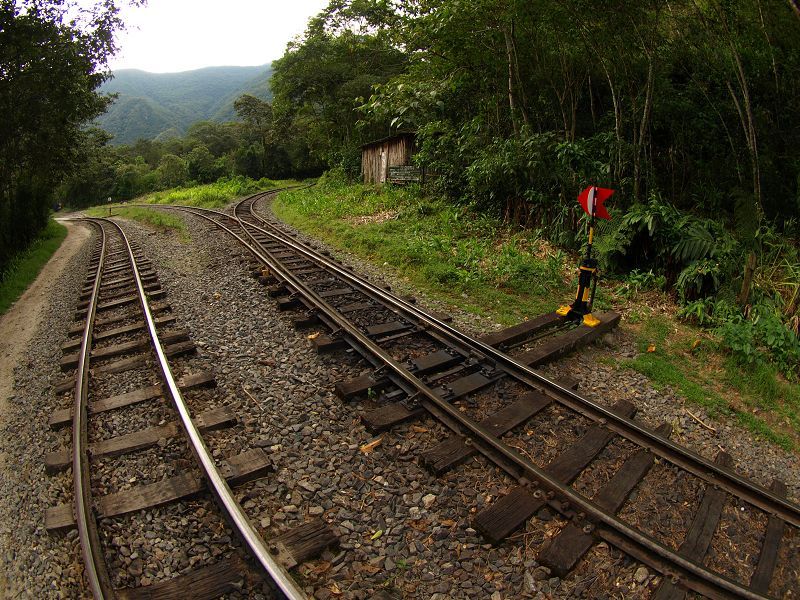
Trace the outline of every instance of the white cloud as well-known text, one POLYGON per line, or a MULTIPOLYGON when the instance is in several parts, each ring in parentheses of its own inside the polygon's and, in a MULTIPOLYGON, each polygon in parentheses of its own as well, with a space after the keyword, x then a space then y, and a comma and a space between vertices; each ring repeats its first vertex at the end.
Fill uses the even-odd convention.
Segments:
POLYGON ((129 29, 118 36, 119 53, 110 63, 112 70, 135 68, 153 72, 174 72, 219 65, 259 65, 268 63, 282 56, 287 43, 305 30, 308 19, 315 15, 327 5, 327 0, 291 0, 287 1, 263 0, 149 0, 149 4, 142 8, 125 8, 122 13, 129 29))

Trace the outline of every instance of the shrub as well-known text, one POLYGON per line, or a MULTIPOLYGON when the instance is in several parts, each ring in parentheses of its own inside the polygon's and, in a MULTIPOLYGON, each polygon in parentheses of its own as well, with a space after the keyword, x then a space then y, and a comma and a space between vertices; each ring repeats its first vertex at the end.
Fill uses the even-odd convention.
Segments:
POLYGON ((736 360, 745 365, 772 363, 788 378, 796 380, 799 374, 798 370, 800 363, 800 339, 782 323, 781 318, 772 310, 761 306, 753 309, 750 320, 740 315, 729 319, 715 329, 720 338, 722 345, 736 360))

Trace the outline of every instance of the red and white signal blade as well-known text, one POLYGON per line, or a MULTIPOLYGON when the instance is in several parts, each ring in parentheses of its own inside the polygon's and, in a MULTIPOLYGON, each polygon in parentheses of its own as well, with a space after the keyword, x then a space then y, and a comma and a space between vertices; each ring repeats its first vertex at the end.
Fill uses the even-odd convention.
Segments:
POLYGON ((603 205, 604 202, 614 194, 615 190, 593 186, 589 186, 582 191, 578 197, 578 200, 584 211, 591 216, 594 212, 594 216, 609 220, 612 218, 603 205))

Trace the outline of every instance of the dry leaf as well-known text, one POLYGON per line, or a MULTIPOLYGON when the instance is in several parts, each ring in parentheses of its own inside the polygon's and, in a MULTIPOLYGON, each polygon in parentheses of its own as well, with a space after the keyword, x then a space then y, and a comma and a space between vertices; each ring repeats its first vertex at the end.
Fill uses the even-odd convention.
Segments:
POLYGON ((425 433, 429 431, 427 428, 415 425, 411 425, 411 430, 418 433, 425 433))
POLYGON ((441 521, 441 525, 448 527, 451 527, 456 525, 455 521, 451 519, 448 519, 441 521))
POLYGON ((338 586, 336 582, 335 582, 331 584, 329 588, 332 594, 339 596, 343 594, 341 590, 338 586))
POLYGON ((376 446, 378 446, 382 441, 382 437, 380 437, 368 443, 361 446, 360 451, 365 454, 368 454, 374 450, 376 446))
POLYGON ((321 575, 332 567, 331 562, 323 561, 317 566, 313 568, 313 573, 317 575, 321 575))
POLYGON ((312 340, 318 337, 320 334, 318 331, 307 336, 307 339, 312 340))
POLYGON ((428 521, 422 520, 416 521, 412 520, 407 523, 410 527, 418 531, 426 531, 429 525, 428 521))
POLYGON ((380 571, 381 570, 379 567, 368 564, 364 564, 360 567, 360 571, 369 573, 370 574, 374 574, 380 571))
POLYGON ((371 541, 377 540, 379 538, 383 535, 383 531, 384 530, 380 529, 376 531, 370 538, 371 541))
POLYGON ((699 347, 701 343, 701 340, 696 338, 692 344, 691 349, 693 351, 699 347))
POLYGON ((651 353, 656 351, 656 345, 654 344, 650 344, 647 349, 647 353, 651 353))

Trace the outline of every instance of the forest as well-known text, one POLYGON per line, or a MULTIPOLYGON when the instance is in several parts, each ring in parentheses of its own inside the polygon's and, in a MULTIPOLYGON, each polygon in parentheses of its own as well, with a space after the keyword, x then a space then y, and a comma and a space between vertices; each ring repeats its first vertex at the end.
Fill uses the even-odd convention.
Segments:
POLYGON ((233 177, 310 177, 329 171, 329 177, 358 181, 361 144, 399 131, 416 133, 416 162, 436 175, 424 192, 501 218, 517 227, 538 229, 558 247, 580 251, 587 225, 574 198, 588 182, 613 188, 612 221, 602 228, 599 245, 604 273, 636 275, 673 293, 685 317, 701 324, 721 324, 738 318, 760 330, 730 340, 744 348, 756 334, 778 349, 796 346, 800 315, 800 4, 794 0, 332 0, 273 65, 271 103, 245 94, 236 102, 237 122, 194 124, 183 138, 109 147, 107 134, 89 125, 111 100, 96 93, 112 44, 106 33, 117 24, 97 17, 95 30, 56 19, 61 3, 31 3, 25 10, 3 0, 0 34, 0 101, 8 118, 0 124, 0 265, 45 222, 48 209, 55 200, 79 207, 110 197, 121 201, 154 190, 233 177), (58 67, 60 83, 42 73, 58 67))

